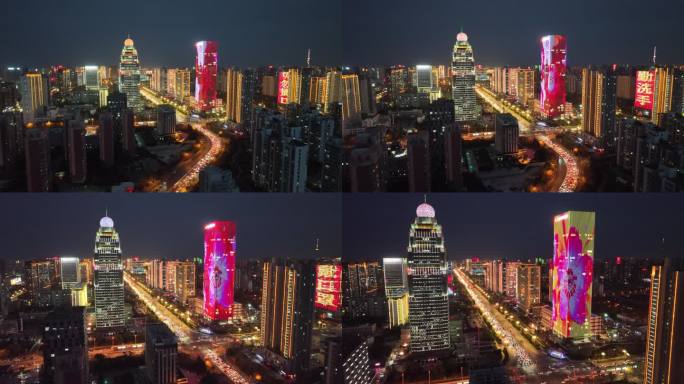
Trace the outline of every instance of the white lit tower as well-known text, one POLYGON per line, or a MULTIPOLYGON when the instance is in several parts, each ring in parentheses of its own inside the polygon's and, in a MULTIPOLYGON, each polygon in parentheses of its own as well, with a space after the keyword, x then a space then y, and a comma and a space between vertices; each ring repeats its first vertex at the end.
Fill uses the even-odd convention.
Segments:
POLYGON ((461 32, 457 36, 457 40, 453 48, 452 63, 452 97, 454 102, 455 116, 455 121, 473 121, 479 119, 481 112, 481 107, 476 103, 475 84, 475 62, 472 47, 468 41, 468 37, 465 33, 461 32))
POLYGON ((124 306, 124 289, 122 256, 119 236, 114 227, 113 219, 105 215, 100 221, 100 227, 96 235, 94 257, 94 295, 96 324, 96 328, 114 328, 123 327, 125 323, 124 306))
POLYGON ((127 95, 127 106, 137 111, 142 110, 143 105, 141 99, 140 92, 141 72, 140 63, 137 50, 134 45, 134 41, 129 36, 124 42, 124 46, 121 53, 119 73, 119 91, 127 95))

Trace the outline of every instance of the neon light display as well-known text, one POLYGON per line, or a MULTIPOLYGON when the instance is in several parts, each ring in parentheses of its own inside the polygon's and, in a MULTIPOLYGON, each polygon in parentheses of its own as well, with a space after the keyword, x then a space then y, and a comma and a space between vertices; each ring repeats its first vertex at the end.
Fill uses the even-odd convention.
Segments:
POLYGON ((288 104, 289 100, 289 92, 290 86, 289 71, 280 71, 278 75, 278 104, 288 104))
POLYGON ((560 115, 564 107, 566 100, 566 88, 565 79, 567 67, 567 58, 566 37, 559 35, 549 35, 541 38, 541 110, 544 115, 552 118, 560 115))
POLYGON ((652 111, 654 99, 655 81, 655 71, 637 71, 636 80, 636 90, 634 106, 639 109, 652 111))
POLYGON ((234 297, 234 285, 236 242, 236 226, 234 222, 228 221, 217 221, 204 226, 204 269, 203 274, 204 304, 203 308, 205 316, 212 320, 226 320, 232 316, 234 297))
POLYGON ((554 253, 552 275, 552 315, 553 329, 556 334, 564 338, 583 339, 589 336, 590 332, 591 303, 594 248, 595 212, 583 212, 571 211, 554 217, 554 253))
POLYGON ((342 268, 340 264, 318 264, 316 267, 316 282, 315 305, 317 307, 329 311, 337 311, 341 304, 341 286, 342 268))
POLYGON ((195 70, 196 68, 195 99, 201 111, 206 111, 211 109, 216 99, 217 67, 218 55, 217 51, 218 47, 217 43, 213 41, 201 41, 196 43, 196 47, 197 53, 195 70))

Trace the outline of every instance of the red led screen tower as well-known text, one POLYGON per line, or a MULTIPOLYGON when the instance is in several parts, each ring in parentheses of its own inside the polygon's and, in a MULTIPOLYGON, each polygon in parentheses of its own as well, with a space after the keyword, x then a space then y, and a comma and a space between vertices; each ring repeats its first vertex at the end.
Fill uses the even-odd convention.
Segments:
POLYGON ((341 304, 341 284, 342 268, 340 264, 334 263, 324 263, 316 265, 316 280, 315 307, 330 311, 337 311, 341 304))
POLYGON ((566 88, 565 79, 567 67, 567 56, 566 37, 559 35, 548 35, 541 38, 541 93, 540 106, 543 115, 550 118, 559 116, 563 110, 566 100, 566 88))
POLYGON ((201 41, 196 43, 197 54, 195 67, 196 71, 195 99, 201 111, 206 111, 211 109, 214 104, 216 98, 217 70, 218 53, 217 55, 218 44, 213 41, 201 41))
POLYGON ((234 300, 234 284, 236 241, 236 226, 234 222, 228 221, 216 221, 205 226, 204 239, 204 265, 203 278, 204 300, 204 315, 211 320, 226 320, 232 316, 232 308, 234 300))

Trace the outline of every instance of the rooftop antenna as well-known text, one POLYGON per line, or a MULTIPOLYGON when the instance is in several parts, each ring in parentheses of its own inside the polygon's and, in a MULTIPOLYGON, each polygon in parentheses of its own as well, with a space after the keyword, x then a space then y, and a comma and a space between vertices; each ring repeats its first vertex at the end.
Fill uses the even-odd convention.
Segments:
POLYGON ((653 53, 653 65, 655 68, 656 64, 656 52, 657 46, 654 46, 653 53))
POLYGON ((427 196, 428 195, 424 194, 424 203, 427 203, 427 196))
POLYGON ((307 56, 306 61, 307 67, 310 67, 311 54, 311 50, 309 47, 307 51, 307 56))
POLYGON ((315 251, 317 251, 318 253, 319 249, 319 239, 317 238, 316 240, 315 251))

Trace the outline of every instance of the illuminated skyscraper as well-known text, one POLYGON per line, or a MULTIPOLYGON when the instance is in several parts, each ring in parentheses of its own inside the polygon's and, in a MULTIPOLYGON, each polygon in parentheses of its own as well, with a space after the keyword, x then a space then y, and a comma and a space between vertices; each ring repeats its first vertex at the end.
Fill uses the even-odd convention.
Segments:
POLYGON ((471 121, 476 120, 480 117, 481 111, 480 106, 477 104, 475 90, 475 64, 472 46, 468 41, 468 37, 465 33, 461 32, 457 36, 457 40, 453 47, 452 64, 452 96, 454 103, 455 114, 454 116, 456 121, 471 121))
POLYGON ((583 131, 599 139, 602 147, 607 148, 612 148, 617 144, 613 141, 616 136, 616 124, 617 78, 615 72, 611 70, 605 71, 584 68, 582 71, 582 108, 583 116, 582 123, 583 131))
POLYGON ((505 113, 495 114, 495 148, 498 153, 503 154, 512 154, 518 152, 519 127, 518 122, 511 114, 505 113))
POLYGON ((566 90, 565 81, 567 66, 567 54, 566 37, 559 35, 549 35, 541 38, 541 91, 540 106, 543 115, 549 118, 558 117, 563 111, 566 100, 566 90))
POLYGON ((644 362, 644 384, 679 383, 684 379, 684 320, 684 272, 681 267, 674 267, 670 260, 666 260, 663 265, 652 266, 647 329, 646 351, 644 362))
POLYGON ((164 323, 152 323, 145 326, 145 365, 147 376, 152 384, 177 384, 177 366, 178 344, 177 338, 169 328, 164 323))
POLYGON ((343 92, 342 109, 342 116, 343 120, 356 117, 360 117, 361 111, 361 104, 359 82, 359 77, 355 74, 346 74, 341 77, 344 90, 343 92))
POLYGON ((86 329, 86 316, 84 307, 61 307, 50 313, 46 318, 42 339, 43 363, 41 371, 41 382, 56 384, 84 384, 89 383, 88 350, 88 343, 86 329))
POLYGON ((216 98, 217 76, 218 52, 218 43, 214 41, 200 41, 195 44, 197 52, 195 67, 196 72, 195 95, 195 99, 201 111, 207 111, 213 108, 216 98))
POLYGON ((416 210, 416 218, 410 229, 408 251, 409 322, 410 326, 410 351, 415 352, 423 352, 436 351, 448 349, 450 345, 449 326, 449 308, 447 286, 447 272, 446 253, 442 228, 436 221, 434 207, 424 202, 416 210))
POLYGON ((292 68, 278 71, 277 98, 277 103, 280 105, 295 104, 299 104, 300 102, 302 75, 299 69, 292 68))
POLYGON ((69 164, 69 175, 72 183, 84 183, 87 175, 87 161, 85 135, 85 126, 82 120, 70 120, 67 125, 67 152, 69 164))
POLYGON ((204 270, 203 274, 204 294, 204 316, 213 321, 227 320, 232 316, 234 297, 235 258, 236 252, 236 226, 234 222, 228 221, 216 221, 205 225, 204 230, 204 270))
POLYGON ((237 69, 231 68, 226 71, 226 83, 227 87, 226 94, 226 117, 228 120, 239 124, 242 123, 242 117, 243 109, 242 105, 243 97, 243 75, 241 71, 237 69))
POLYGON ((586 341, 591 335, 590 320, 591 314, 593 265, 594 252, 595 212, 587 212, 569 211, 554 217, 554 250, 553 267, 551 279, 552 289, 552 316, 553 332, 559 337, 576 341, 586 341))
POLYGON ((44 111, 48 104, 48 89, 47 80, 39 73, 28 73, 20 78, 19 90, 21 95, 21 107, 24 114, 23 116, 25 122, 32 122, 36 116, 43 114, 44 111))
POLYGON ((47 130, 42 127, 37 127, 25 130, 25 143, 27 190, 29 192, 49 192, 52 188, 52 178, 50 156, 50 148, 47 130))
POLYGON ((60 257, 60 277, 62 289, 70 289, 78 285, 81 281, 79 259, 76 257, 60 257))
POLYGON ((383 265, 385 293, 387 299, 389 316, 389 325, 391 328, 407 324, 409 311, 408 304, 408 291, 407 268, 407 263, 405 258, 383 258, 383 265))
POLYGON ((122 255, 119 236, 114 227, 113 220, 105 215, 100 221, 100 227, 96 234, 94 256, 94 295, 96 324, 96 328, 108 328, 123 327, 125 323, 124 302, 124 288, 122 255))
POLYGON ((311 261, 290 261, 273 259, 264 262, 263 267, 260 338, 263 346, 269 353, 269 358, 276 361, 288 373, 298 375, 308 370, 311 353, 311 339, 315 290, 315 263, 311 261))
POLYGON ((541 274, 541 266, 534 264, 519 264, 517 267, 517 296, 516 300, 519 307, 528 313, 533 307, 540 305, 541 293, 540 294, 541 274))
POLYGON ((119 72, 119 91, 126 94, 128 107, 137 111, 142 110, 143 106, 140 94, 140 86, 141 74, 140 63, 137 50, 134 45, 134 41, 129 37, 124 42, 124 46, 121 53, 119 72))

